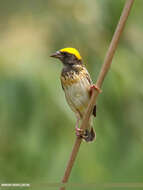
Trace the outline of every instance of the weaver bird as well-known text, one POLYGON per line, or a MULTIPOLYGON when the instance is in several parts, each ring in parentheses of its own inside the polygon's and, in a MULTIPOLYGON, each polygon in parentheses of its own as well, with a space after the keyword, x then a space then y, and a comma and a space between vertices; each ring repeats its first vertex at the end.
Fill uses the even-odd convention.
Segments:
MULTIPOLYGON (((93 88, 99 90, 93 83, 89 74, 86 68, 83 64, 82 57, 81 57, 79 52, 74 48, 64 48, 51 55, 51 57, 58 58, 63 64, 63 68, 61 74, 61 83, 63 90, 64 90, 66 99, 70 107, 75 114, 77 119, 76 126, 76 135, 82 138, 87 142, 92 141, 95 139, 95 132, 92 125, 92 118, 90 118, 89 125, 85 131, 81 130, 83 129, 78 128, 79 124, 79 121, 82 120, 89 102, 93 88)), ((96 104, 93 110, 93 115, 96 116, 96 104)))

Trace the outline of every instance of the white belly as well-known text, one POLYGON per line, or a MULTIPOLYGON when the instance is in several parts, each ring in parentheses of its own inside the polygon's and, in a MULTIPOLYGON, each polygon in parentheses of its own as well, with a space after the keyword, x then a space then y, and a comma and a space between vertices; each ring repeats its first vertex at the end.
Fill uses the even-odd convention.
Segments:
POLYGON ((76 83, 75 83, 70 86, 68 86, 65 90, 64 88, 66 98, 68 103, 71 108, 75 113, 79 112, 80 116, 82 117, 87 107, 90 97, 89 91, 90 87, 90 85, 89 81, 84 78, 84 80, 82 79, 76 83))

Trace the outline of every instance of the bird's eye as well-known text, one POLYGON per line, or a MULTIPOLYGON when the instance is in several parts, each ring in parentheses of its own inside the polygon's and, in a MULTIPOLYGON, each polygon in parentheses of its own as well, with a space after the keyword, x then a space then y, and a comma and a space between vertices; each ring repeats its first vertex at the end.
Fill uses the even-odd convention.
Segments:
POLYGON ((67 56, 67 53, 66 52, 62 52, 63 55, 66 56, 67 56))

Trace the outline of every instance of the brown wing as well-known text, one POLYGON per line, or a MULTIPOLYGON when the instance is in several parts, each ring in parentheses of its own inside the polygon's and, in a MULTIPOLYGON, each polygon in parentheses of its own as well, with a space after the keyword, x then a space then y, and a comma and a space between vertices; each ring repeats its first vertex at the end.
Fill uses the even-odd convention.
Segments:
POLYGON ((86 75, 86 77, 90 84, 92 84, 92 81, 90 76, 88 72, 84 75, 86 75))

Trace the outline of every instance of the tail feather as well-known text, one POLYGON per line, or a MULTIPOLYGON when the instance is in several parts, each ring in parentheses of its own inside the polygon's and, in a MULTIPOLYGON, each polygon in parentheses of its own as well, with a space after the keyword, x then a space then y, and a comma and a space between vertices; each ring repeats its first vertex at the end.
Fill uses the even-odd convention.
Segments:
POLYGON ((96 116, 96 104, 93 109, 93 114, 95 118, 96 116))
POLYGON ((84 138, 86 142, 93 142, 91 141, 95 140, 96 136, 96 134, 93 128, 93 127, 89 130, 90 129, 86 129, 85 134, 85 138, 84 138))

